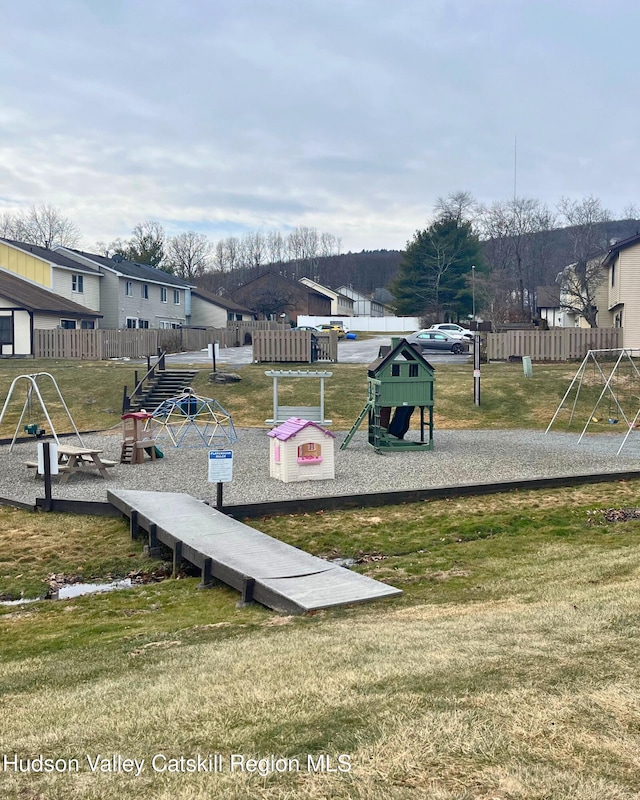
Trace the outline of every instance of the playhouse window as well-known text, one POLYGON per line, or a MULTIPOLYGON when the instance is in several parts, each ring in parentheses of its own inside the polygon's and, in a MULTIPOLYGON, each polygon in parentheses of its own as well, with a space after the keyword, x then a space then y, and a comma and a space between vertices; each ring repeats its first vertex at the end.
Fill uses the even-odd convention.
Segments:
POLYGON ((418 377, 418 364, 413 363, 409 365, 409 377, 418 377))
POLYGON ((309 442, 303 444, 298 447, 298 455, 297 460, 299 464, 313 464, 322 462, 321 450, 321 446, 319 443, 309 442))
POLYGON ((274 445, 274 462, 276 463, 280 463, 280 447, 279 443, 276 442, 274 445))
POLYGON ((391 375, 394 377, 398 377, 400 374, 400 365, 398 364, 392 364, 391 371, 391 375))

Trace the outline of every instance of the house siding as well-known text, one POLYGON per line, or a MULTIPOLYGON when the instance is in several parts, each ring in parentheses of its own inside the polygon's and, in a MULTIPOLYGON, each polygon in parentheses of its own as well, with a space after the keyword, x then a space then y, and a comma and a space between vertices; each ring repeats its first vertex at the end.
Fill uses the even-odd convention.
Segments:
POLYGON ((622 320, 622 326, 624 330, 624 347, 640 347, 640 245, 621 251, 618 262, 619 289, 620 293, 618 302, 625 304, 622 320))
POLYGON ((226 327, 228 317, 228 313, 227 309, 215 305, 209 301, 199 297, 192 293, 192 310, 190 322, 192 326, 205 327, 226 327))
MULTIPOLYGON (((117 275, 104 269, 101 286, 101 305, 100 309, 103 316, 101 324, 102 328, 115 329, 123 327, 122 321, 127 316, 125 307, 122 299, 119 295, 119 279, 117 275)), ((127 298, 127 300, 133 300, 133 298, 127 298)), ((124 293, 124 286, 121 291, 124 293)))
POLYGON ((19 276, 46 288, 50 290, 52 281, 51 268, 48 263, 24 251, 0 242, 0 267, 19 276))
POLYGON ((90 275, 86 273, 74 273, 73 271, 65 269, 59 269, 54 266, 52 272, 52 291, 65 298, 93 310, 100 311, 100 282, 102 279, 97 275, 90 275), (83 283, 83 293, 74 292, 72 279, 74 275, 82 275, 83 283))

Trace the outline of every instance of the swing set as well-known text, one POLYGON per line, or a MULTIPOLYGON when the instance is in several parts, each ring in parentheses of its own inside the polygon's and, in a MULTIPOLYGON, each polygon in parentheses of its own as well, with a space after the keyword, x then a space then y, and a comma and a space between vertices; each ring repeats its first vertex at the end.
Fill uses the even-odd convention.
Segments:
POLYGON ((17 376, 12 383, 0 414, 0 425, 6 413, 15 388, 20 381, 27 381, 28 387, 26 398, 10 445, 9 452, 12 450, 26 415, 28 421, 21 430, 38 438, 45 436, 45 430, 40 424, 32 422, 32 408, 34 396, 39 403, 55 442, 59 445, 59 440, 38 384, 39 380, 43 378, 49 378, 61 404, 81 445, 84 446, 82 439, 61 393, 54 377, 49 373, 37 373, 17 376))
POLYGON ((571 408, 568 424, 570 428, 578 409, 591 408, 577 443, 582 441, 590 425, 598 424, 604 422, 612 426, 623 420, 626 426, 626 434, 616 454, 619 455, 632 432, 637 426, 640 415, 640 373, 633 357, 634 350, 623 348, 612 350, 589 350, 573 378, 545 432, 548 433, 561 411, 571 408), (598 388, 601 389, 592 408, 591 403, 598 388), (581 393, 583 401, 581 406, 578 405, 581 393))

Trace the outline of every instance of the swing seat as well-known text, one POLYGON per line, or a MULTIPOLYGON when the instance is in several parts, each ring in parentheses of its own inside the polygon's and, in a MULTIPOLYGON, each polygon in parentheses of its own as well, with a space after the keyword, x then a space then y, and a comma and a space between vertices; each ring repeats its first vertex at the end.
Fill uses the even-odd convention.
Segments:
POLYGON ((39 438, 43 437, 46 433, 45 429, 36 423, 30 423, 32 424, 25 425, 23 430, 28 434, 39 438))

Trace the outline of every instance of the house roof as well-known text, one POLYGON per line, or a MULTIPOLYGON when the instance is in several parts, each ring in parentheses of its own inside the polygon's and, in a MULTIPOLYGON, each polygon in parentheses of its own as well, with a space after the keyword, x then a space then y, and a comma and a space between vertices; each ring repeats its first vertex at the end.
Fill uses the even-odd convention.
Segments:
POLYGON ((57 251, 34 245, 4 238, 0 238, 2 242, 55 265, 73 270, 77 272, 83 272, 100 275, 99 268, 81 264, 77 261, 72 259, 57 251))
POLYGON ((554 286, 540 286, 536 288, 536 304, 538 308, 559 308, 561 304, 560 301, 560 286, 556 285, 554 286))
POLYGON ((240 304, 230 298, 222 296, 198 287, 196 287, 191 289, 191 294, 194 296, 199 297, 211 303, 219 306, 230 311, 249 314, 255 314, 252 310, 247 307, 240 304))
POLYGON ((272 438, 276 438, 281 441, 285 441, 295 436, 307 427, 311 426, 316 428, 326 435, 336 439, 334 434, 317 423, 312 421, 294 417, 291 417, 283 423, 269 431, 267 435, 272 438))
POLYGON ((94 263, 99 267, 103 267, 126 277, 130 277, 145 282, 150 282, 184 288, 191 287, 189 283, 181 278, 154 267, 125 259, 120 256, 108 257, 69 248, 65 248, 65 252, 77 255, 94 263))
POLYGON ((18 307, 33 312, 59 313, 74 317, 91 318, 99 318, 104 316, 98 312, 87 308, 18 277, 11 273, 0 269, 0 295, 8 299, 18 307))
POLYGON ((343 301, 347 301, 353 305, 354 300, 338 291, 325 286, 307 277, 302 277, 299 282, 312 289, 318 293, 323 294, 329 297, 342 298, 343 301))
POLYGON ((266 277, 272 277, 280 282, 284 282, 299 290, 305 290, 309 293, 317 295, 326 301, 328 297, 320 292, 315 290, 307 285, 298 281, 294 281, 272 270, 269 270, 257 276, 236 287, 236 290, 243 289, 255 282, 263 280, 266 277))
POLYGON ((395 347, 387 346, 380 347, 380 356, 369 365, 368 370, 369 377, 373 377, 379 372, 400 353, 409 361, 415 361, 426 367, 430 372, 434 372, 435 368, 425 359, 420 352, 403 338, 395 347))
POLYGON ((620 251, 639 243, 640 243, 640 232, 634 235, 621 240, 611 246, 606 255, 602 264, 603 268, 609 266, 620 251))

